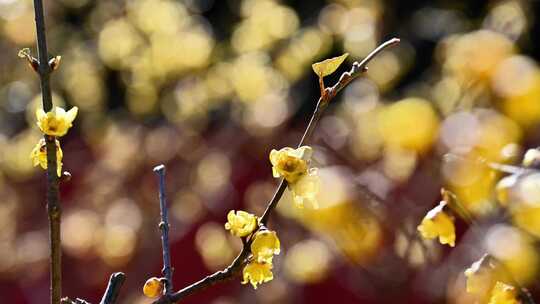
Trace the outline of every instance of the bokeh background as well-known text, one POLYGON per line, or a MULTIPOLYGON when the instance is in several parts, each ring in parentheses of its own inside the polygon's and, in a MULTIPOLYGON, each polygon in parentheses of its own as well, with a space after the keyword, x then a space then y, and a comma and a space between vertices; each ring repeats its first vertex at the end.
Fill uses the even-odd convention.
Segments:
MULTIPOLYGON (((62 63, 52 80, 55 105, 80 107, 74 128, 62 140, 65 167, 73 178, 61 185, 63 212, 63 294, 98 303, 110 273, 123 270, 128 276, 119 303, 150 303, 141 293, 145 279, 161 274, 157 181, 151 167, 161 163, 167 164, 167 187, 170 209, 175 288, 182 287, 228 264, 242 245, 222 228, 229 209, 241 209, 260 214, 276 186, 268 159, 269 150, 297 144, 318 97, 318 83, 310 64, 347 51, 350 55, 341 73, 384 40, 397 35, 403 43, 379 55, 371 64, 366 77, 356 80, 333 101, 313 136, 314 164, 321 169, 320 209, 295 209, 286 193, 270 223, 282 240, 282 254, 275 258, 275 279, 255 290, 234 280, 188 298, 185 303, 440 303, 475 303, 465 292, 463 270, 487 251, 503 261, 518 280, 539 298, 539 266, 540 208, 536 203, 509 213, 496 202, 494 186, 503 175, 486 167, 478 160, 518 165, 524 150, 540 144, 540 82, 538 1, 429 1, 325 0, 295 1, 259 0, 61 0, 44 2, 50 55, 62 55, 62 63), (479 222, 474 230, 458 218, 458 241, 454 249, 420 239, 415 229, 427 211, 437 204, 441 186, 453 190, 479 222), (460 157, 444 157, 448 152, 460 157)), ((33 167, 28 155, 40 136, 33 114, 40 103, 39 80, 23 60, 17 58, 18 49, 29 46, 36 54, 33 8, 30 0, 0 0, 0 302, 16 304, 48 302, 48 245, 44 171, 33 167)), ((338 74, 325 79, 328 85, 336 81, 338 74)))

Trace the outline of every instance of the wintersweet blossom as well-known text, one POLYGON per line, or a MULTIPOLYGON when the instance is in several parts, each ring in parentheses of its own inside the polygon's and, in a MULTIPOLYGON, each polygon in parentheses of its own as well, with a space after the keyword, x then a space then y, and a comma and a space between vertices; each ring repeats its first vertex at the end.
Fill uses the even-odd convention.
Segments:
POLYGON ((283 148, 278 151, 278 150, 273 149, 270 154, 270 161, 272 165, 273 175, 276 178, 282 177, 286 179, 288 183, 295 183, 301 176, 306 174, 308 170, 308 163, 312 154, 312 148, 308 146, 302 146, 302 147, 295 149, 288 147, 283 148))
POLYGON ((268 263, 260 263, 256 261, 252 261, 246 265, 243 270, 243 279, 242 284, 251 283, 255 290, 257 289, 257 285, 273 280, 272 264, 268 263))
POLYGON ((280 242, 275 231, 263 230, 259 230, 254 236, 254 238, 251 244, 251 251, 255 260, 259 263, 263 263, 272 264, 273 255, 278 255, 280 252, 280 242))
POLYGON ((505 279, 496 260, 488 254, 486 254, 481 258, 475 262, 464 272, 467 279, 466 285, 466 289, 468 293, 474 294, 482 298, 488 297, 491 290, 493 289, 496 282, 505 279))
MULTIPOLYGON (((46 143, 43 137, 36 145, 31 152, 30 157, 32 160, 34 166, 40 165, 43 169, 47 169, 47 158, 46 143)), ((63 153, 58 140, 55 140, 56 146, 57 175, 61 177, 62 167, 62 163, 63 153)))
POLYGON ((60 107, 56 107, 54 111, 51 111, 46 113, 41 108, 36 111, 37 124, 41 131, 45 134, 53 136, 62 136, 66 134, 68 130, 72 125, 73 121, 77 115, 78 111, 78 107, 74 107, 67 111, 60 107))
POLYGON ((225 229, 230 230, 231 234, 232 234, 238 237, 243 237, 247 236, 253 232, 257 226, 257 217, 254 215, 244 211, 238 211, 230 210, 227 216, 228 221, 225 225, 225 229))
POLYGON ((417 229, 421 233, 422 237, 428 239, 432 239, 438 237, 441 244, 447 244, 452 247, 456 246, 455 245, 455 228, 453 218, 448 214, 444 210, 446 203, 445 201, 441 201, 440 204, 428 212, 417 229))
POLYGON ((517 289, 513 286, 497 281, 491 292, 491 296, 488 304, 517 304, 522 303, 518 299, 517 289))
POLYGON ((277 150, 272 150, 270 154, 270 160, 272 164, 273 176, 277 178, 282 177, 286 179, 288 187, 292 194, 295 205, 300 208, 304 207, 305 203, 310 203, 314 208, 318 207, 316 196, 319 190, 320 182, 317 168, 309 168, 309 165, 312 153, 312 148, 308 146, 303 146, 296 149, 288 147, 277 150))
POLYGON ((294 204, 299 208, 303 208, 306 203, 311 204, 313 208, 318 209, 318 204, 316 198, 317 193, 319 192, 320 184, 320 180, 317 168, 310 168, 307 174, 300 177, 296 183, 289 184, 289 188, 292 194, 294 204))
POLYGON ((160 296, 163 292, 164 285, 161 279, 154 277, 152 277, 146 281, 143 287, 143 291, 144 295, 150 298, 154 298, 160 296))

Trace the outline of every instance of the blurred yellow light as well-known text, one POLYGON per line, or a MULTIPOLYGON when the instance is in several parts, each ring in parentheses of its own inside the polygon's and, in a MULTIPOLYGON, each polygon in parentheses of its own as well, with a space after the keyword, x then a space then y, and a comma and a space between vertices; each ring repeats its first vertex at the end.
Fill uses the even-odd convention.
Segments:
POLYGON ((458 197, 460 201, 467 209, 467 210, 476 214, 486 214, 493 211, 495 206, 493 198, 493 191, 497 178, 497 174, 491 169, 481 162, 473 156, 470 158, 447 159, 442 163, 442 173, 445 180, 449 187, 458 197))
POLYGON ((0 9, 7 11, 0 13, 0 20, 2 25, 0 28, 0 33, 3 33, 6 37, 19 46, 27 46, 33 44, 35 40, 35 27, 29 26, 29 24, 34 24, 34 14, 31 2, 25 1, 16 1, 18 2, 10 7, 2 8, 1 6, 0 9))
POLYGON ((109 203, 108 209, 105 215, 105 225, 108 226, 120 225, 128 227, 135 231, 138 231, 142 224, 143 219, 140 208, 132 199, 126 198, 119 198, 114 201, 109 203))
POLYGON ((388 147, 396 146, 405 149, 410 149, 421 153, 430 149, 438 133, 439 120, 429 101, 418 98, 408 98, 399 101, 387 106, 380 111, 378 115, 378 127, 381 133, 383 140, 388 147))
POLYGON ((491 9, 484 21, 484 26, 497 32, 503 33, 515 40, 516 40, 522 35, 529 25, 528 17, 526 12, 527 8, 527 4, 518 0, 509 0, 507 1, 501 1, 496 3, 491 9))
POLYGON ((210 195, 215 194, 223 189, 228 183, 231 172, 231 166, 229 158, 224 154, 220 152, 211 152, 206 155, 199 163, 196 170, 196 175, 195 186, 199 192, 205 195, 210 195))
POLYGON ((457 36, 453 36, 446 41, 445 58, 444 66, 452 75, 466 83, 483 82, 488 81, 500 62, 514 53, 514 44, 502 34, 486 30, 480 30, 457 36))
POLYGON ((127 97, 127 103, 129 110, 133 113, 137 115, 141 115, 150 114, 157 109, 156 107, 158 100, 158 92, 156 87, 152 83, 146 82, 138 82, 133 84, 128 88, 127 97))
POLYGON ((537 274, 540 258, 534 244, 532 239, 518 229, 508 225, 499 224, 493 227, 487 232, 485 241, 488 252, 502 263, 503 263, 514 279, 521 285, 527 285, 533 282, 537 274))
POLYGON ((132 228, 124 225, 115 225, 111 226, 106 226, 102 232, 102 236, 101 243, 96 244, 103 260, 109 265, 118 267, 124 265, 129 262, 136 246, 137 240, 137 236, 132 228))
POLYGON ((286 38, 296 31, 299 25, 299 21, 295 11, 274 1, 268 0, 252 0, 250 1, 244 1, 242 5, 242 12, 245 18, 237 27, 233 33, 232 42, 233 48, 239 53, 266 49, 280 39, 286 38))
POLYGON ((187 189, 182 189, 175 194, 173 203, 171 206, 171 212, 174 218, 182 222, 187 223, 192 223, 198 221, 205 213, 205 208, 203 204, 199 195, 192 191, 187 189))
POLYGON ((35 144, 42 138, 39 133, 31 129, 27 129, 1 144, 3 148, 0 152, 0 165, 3 171, 7 176, 16 180, 24 180, 30 177, 32 173, 38 171, 32 166, 32 162, 29 156, 35 144))
POLYGON ((104 26, 99 35, 98 42, 98 48, 101 59, 109 66, 116 69, 125 68, 129 66, 133 61, 136 54, 143 43, 143 39, 141 36, 128 20, 124 18, 109 20, 104 26))
POLYGON ((502 107, 505 114, 518 123, 527 128, 537 125, 540 121, 540 91, 540 70, 537 65, 532 59, 522 56, 513 56, 503 61, 499 66, 493 78, 492 84, 494 91, 503 98, 503 103, 502 107))
POLYGON ((306 240, 296 243, 293 247, 288 250, 284 260, 286 273, 293 281, 300 283, 317 283, 325 278, 330 268, 330 264, 332 257, 331 253, 326 244, 320 241, 312 239, 313 240, 306 240))
POLYGON ((166 0, 137 0, 128 3, 128 15, 138 28, 147 34, 158 33, 173 34, 189 21, 189 17, 185 8, 181 2, 178 2, 166 0))
POLYGON ((337 4, 329 4, 323 8, 319 14, 318 22, 319 26, 322 30, 331 34, 341 34, 345 32, 347 28, 348 16, 346 8, 341 5, 337 4))
POLYGON ((87 210, 75 210, 63 216, 62 227, 62 244, 66 251, 77 256, 85 256, 92 249, 95 233, 101 225, 98 214, 93 211, 87 210))
POLYGON ((213 222, 208 222, 199 228, 196 233, 195 240, 198 252, 200 253, 206 266, 211 270, 216 270, 225 266, 230 263, 234 253, 232 248, 227 238, 227 234, 222 224, 218 224, 213 222))
POLYGON ((417 154, 413 151, 392 147, 384 150, 384 155, 383 164, 383 168, 385 175, 398 182, 402 182, 408 179, 414 171, 416 167, 417 161, 417 154))

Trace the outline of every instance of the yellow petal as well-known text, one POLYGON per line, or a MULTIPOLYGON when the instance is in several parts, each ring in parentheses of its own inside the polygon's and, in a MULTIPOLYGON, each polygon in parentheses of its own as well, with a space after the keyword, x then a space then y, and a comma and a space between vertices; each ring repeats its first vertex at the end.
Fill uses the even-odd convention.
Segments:
POLYGON ((513 286, 497 281, 491 292, 491 296, 488 304, 519 304, 517 289, 513 286))
POLYGON ((320 179, 318 175, 318 168, 310 168, 309 172, 301 177, 294 183, 289 185, 289 189, 290 189, 293 196, 293 200, 295 204, 298 208, 303 208, 306 203, 311 204, 314 209, 318 209, 318 203, 316 197, 319 191, 320 187, 320 179))
POLYGON ((443 210, 447 203, 441 200, 440 204, 428 212, 417 229, 421 233, 422 237, 428 239, 432 239, 438 237, 441 244, 447 244, 452 247, 456 246, 455 245, 455 226, 452 218, 443 210))
POLYGON ((257 289, 257 285, 263 283, 273 280, 272 267, 272 263, 263 263, 251 262, 243 268, 243 279, 242 284, 251 283, 255 290, 257 289))
POLYGON ((275 231, 261 230, 256 233, 250 248, 255 260, 260 263, 272 263, 273 255, 278 255, 280 252, 280 242, 275 231))
MULTIPOLYGON (((46 143, 43 137, 36 145, 31 152, 30 157, 34 166, 40 165, 43 169, 47 169, 47 158, 46 143)), ((60 146, 60 142, 57 140, 55 140, 56 146, 57 171, 57 174, 60 178, 62 170, 62 166, 63 152, 60 146)))
POLYGON ((466 286, 466 291, 479 297, 486 300, 489 299, 490 293, 497 281, 506 281, 507 277, 505 270, 500 267, 498 262, 493 257, 488 254, 486 254, 476 261, 464 272, 467 279, 466 286))
POLYGON ((312 67, 315 73, 321 78, 331 74, 335 72, 337 69, 349 55, 350 54, 346 53, 345 54, 319 62, 313 64, 312 67))
POLYGON ((71 124, 74 120, 76 117, 78 113, 78 107, 72 107, 66 114, 66 120, 71 126, 71 124))

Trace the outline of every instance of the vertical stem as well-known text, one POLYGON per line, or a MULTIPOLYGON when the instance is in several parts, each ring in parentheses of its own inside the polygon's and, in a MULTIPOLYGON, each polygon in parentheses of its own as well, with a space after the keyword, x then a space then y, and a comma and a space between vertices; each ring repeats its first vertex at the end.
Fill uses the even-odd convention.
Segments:
POLYGON ((162 272, 166 280, 165 285, 165 294, 169 295, 173 290, 172 276, 173 270, 171 266, 170 256, 169 239, 168 235, 169 229, 168 215, 166 202, 165 187, 165 165, 158 165, 153 170, 159 177, 159 190, 160 210, 161 220, 159 224, 159 227, 161 231, 162 248, 163 258, 163 268, 162 272))
POLYGON ((50 76, 50 68, 48 64, 48 53, 47 48, 43 6, 42 0, 34 0, 35 19, 36 25, 37 41, 38 53, 39 65, 38 72, 40 77, 43 102, 43 108, 45 112, 49 112, 52 108, 52 97, 49 80, 50 76))
MULTIPOLYGON (((61 297, 61 250, 60 245, 61 241, 60 237, 61 209, 59 202, 59 192, 57 170, 55 137, 45 135, 47 155, 47 207, 49 223, 50 257, 50 269, 51 291, 50 300, 51 304, 59 304, 61 297)), ((34 0, 34 4, 39 64, 38 71, 42 95, 43 110, 48 113, 52 108, 52 97, 49 78, 50 78, 51 69, 48 64, 48 54, 46 40, 44 13, 42 0, 34 0)))

